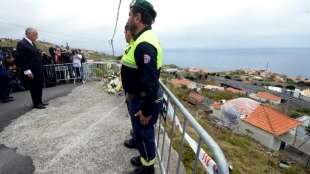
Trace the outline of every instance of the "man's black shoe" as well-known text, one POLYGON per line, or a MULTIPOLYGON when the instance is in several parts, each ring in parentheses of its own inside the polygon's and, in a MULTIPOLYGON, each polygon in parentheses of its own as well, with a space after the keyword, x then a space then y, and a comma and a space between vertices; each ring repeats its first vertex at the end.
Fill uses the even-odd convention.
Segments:
POLYGON ((34 105, 34 108, 39 109, 45 109, 46 107, 40 104, 36 105, 34 105))
POLYGON ((139 167, 143 166, 142 165, 140 158, 141 160, 141 156, 134 156, 136 157, 132 157, 130 161, 133 166, 139 167))
POLYGON ((11 99, 7 99, 9 98, 1 100, 2 103, 8 103, 15 100, 11 99))
POLYGON ((133 137, 134 137, 134 133, 132 128, 130 131, 130 135, 133 137))
POLYGON ((47 106, 49 104, 47 103, 41 102, 40 104, 44 106, 47 106))
POLYGON ((155 172, 154 165, 150 166, 142 166, 138 168, 137 168, 134 170, 128 173, 129 174, 154 174, 155 172))
POLYGON ((133 138, 132 138, 128 140, 125 140, 124 142, 124 146, 128 148, 135 149, 137 149, 137 146, 133 138))

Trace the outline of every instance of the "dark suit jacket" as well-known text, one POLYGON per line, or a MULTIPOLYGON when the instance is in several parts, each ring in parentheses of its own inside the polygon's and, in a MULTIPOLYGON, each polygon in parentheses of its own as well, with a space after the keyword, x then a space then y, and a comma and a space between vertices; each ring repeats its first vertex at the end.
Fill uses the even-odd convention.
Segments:
POLYGON ((25 38, 17 43, 17 47, 16 49, 18 57, 18 64, 22 70, 22 71, 31 70, 33 74, 42 74, 43 70, 41 52, 40 54, 39 48, 38 50, 34 44, 34 46, 29 43, 25 38))

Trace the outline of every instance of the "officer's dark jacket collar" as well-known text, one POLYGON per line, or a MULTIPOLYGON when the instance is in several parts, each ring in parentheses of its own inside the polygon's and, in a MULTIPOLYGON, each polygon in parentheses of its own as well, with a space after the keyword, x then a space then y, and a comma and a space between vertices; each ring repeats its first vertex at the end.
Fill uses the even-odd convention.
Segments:
POLYGON ((141 34, 148 30, 151 30, 153 28, 150 26, 146 26, 143 30, 136 34, 133 38, 134 41, 136 41, 141 34))

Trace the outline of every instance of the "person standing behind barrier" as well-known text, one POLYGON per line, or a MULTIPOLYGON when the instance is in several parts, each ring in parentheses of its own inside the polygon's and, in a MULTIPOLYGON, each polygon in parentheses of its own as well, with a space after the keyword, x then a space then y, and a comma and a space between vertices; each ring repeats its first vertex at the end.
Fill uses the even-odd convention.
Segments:
POLYGON ((1 49, 0 52, 0 99, 2 103, 7 103, 13 101, 13 99, 9 97, 10 88, 9 81, 9 74, 7 69, 5 65, 5 55, 3 51, 1 49))
POLYGON ((79 52, 79 50, 74 50, 73 55, 73 66, 75 74, 75 78, 80 79, 81 79, 81 64, 82 56, 79 52))
POLYGON ((123 56, 121 60, 122 66, 121 75, 124 89, 127 93, 127 97, 129 112, 132 118, 133 130, 134 135, 140 155, 130 159, 131 164, 137 167, 135 170, 130 172, 129 174, 154 174, 155 172, 154 165, 156 156, 155 133, 155 125, 162 107, 163 100, 159 82, 160 70, 162 63, 162 50, 159 41, 157 37, 151 28, 156 16, 156 12, 151 4, 144 0, 137 0, 130 8, 128 22, 130 30, 134 34, 133 43, 127 54, 123 56))
POLYGON ((55 55, 54 59, 55 57, 55 64, 62 64, 61 50, 60 47, 56 47, 54 54, 55 55))
POLYGON ((43 82, 44 81, 43 74, 42 57, 40 52, 37 48, 34 42, 36 41, 38 37, 38 33, 36 29, 32 28, 27 28, 25 32, 26 37, 17 43, 17 51, 19 56, 21 68, 28 81, 30 85, 30 92, 32 100, 33 106, 35 108, 40 109, 44 109, 47 104, 42 102, 43 82))

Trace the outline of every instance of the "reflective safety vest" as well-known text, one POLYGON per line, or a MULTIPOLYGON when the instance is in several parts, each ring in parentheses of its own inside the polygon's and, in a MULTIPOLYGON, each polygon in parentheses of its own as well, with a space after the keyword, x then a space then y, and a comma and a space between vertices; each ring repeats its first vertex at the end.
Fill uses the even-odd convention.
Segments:
POLYGON ((121 60, 122 65, 126 66, 131 68, 138 69, 135 59, 134 54, 136 48, 140 43, 145 42, 149 43, 150 44, 156 48, 157 52, 157 67, 158 71, 161 67, 163 62, 162 50, 158 39, 154 32, 152 30, 148 30, 144 32, 143 32, 136 40, 129 44, 121 60))

